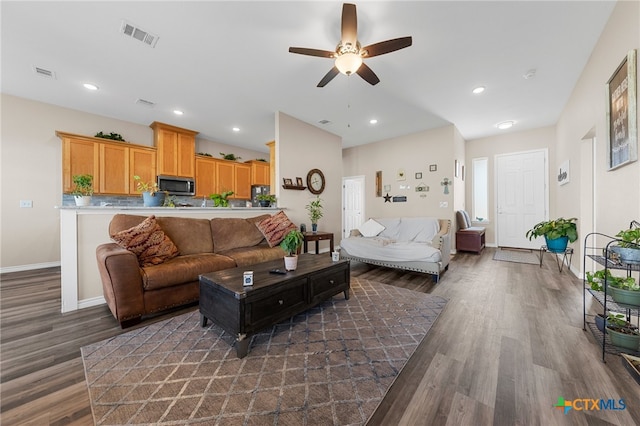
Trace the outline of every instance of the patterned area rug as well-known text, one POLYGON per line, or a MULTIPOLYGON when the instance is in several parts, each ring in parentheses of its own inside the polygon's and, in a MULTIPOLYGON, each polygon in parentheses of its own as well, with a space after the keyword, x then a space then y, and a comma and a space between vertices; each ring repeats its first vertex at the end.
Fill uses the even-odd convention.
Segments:
POLYGON ((534 264, 539 265, 540 261, 537 252, 524 250, 519 250, 499 249, 495 251, 493 259, 499 261, 505 261, 519 263, 534 264))
POLYGON ((341 293, 317 307, 253 336, 249 354, 243 359, 237 359, 232 337, 214 324, 201 328, 197 310, 81 348, 94 419, 97 425, 136 424, 183 425, 330 425, 364 424, 373 413, 396 377, 446 305, 446 299, 365 280, 352 279, 351 299, 347 301, 341 293))

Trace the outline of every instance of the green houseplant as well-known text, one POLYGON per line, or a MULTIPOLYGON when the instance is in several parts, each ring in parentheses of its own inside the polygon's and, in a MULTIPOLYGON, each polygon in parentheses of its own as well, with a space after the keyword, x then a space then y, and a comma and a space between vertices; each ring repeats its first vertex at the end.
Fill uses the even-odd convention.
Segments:
POLYGON ((322 201, 319 196, 304 207, 309 211, 309 217, 311 221, 312 225, 312 232, 317 232, 317 223, 319 219, 323 217, 323 210, 322 201))
POLYGON ((297 266, 297 254, 304 241, 304 237, 302 233, 297 229, 293 229, 288 233, 280 243, 280 247, 284 250, 285 254, 284 260, 285 264, 285 269, 288 271, 296 270, 297 266))
POLYGON ((542 236, 544 236, 546 242, 547 248, 550 252, 565 252, 568 242, 575 242, 578 237, 576 222, 578 218, 568 218, 570 219, 560 218, 554 220, 538 222, 532 229, 527 231, 526 235, 529 240, 542 236))
POLYGON ((640 345, 640 334, 634 325, 627 321, 624 314, 618 313, 610 313, 607 315, 606 324, 606 331, 610 338, 612 343, 617 346, 635 351, 637 351, 640 345))
POLYGON ((256 198, 259 203, 261 207, 270 207, 271 203, 277 202, 276 201, 276 196, 272 194, 260 194, 256 196, 256 198))
POLYGON ((616 244, 609 247, 610 251, 616 253, 622 262, 630 264, 640 264, 640 225, 637 221, 632 221, 629 228, 619 231, 615 236, 620 239, 616 244))
POLYGON ((73 194, 77 206, 85 206, 90 205, 91 197, 94 193, 93 184, 93 176, 90 174, 84 174, 80 175, 76 175, 72 176, 72 181, 74 185, 73 194))
POLYGON ((210 193, 209 198, 213 201, 214 207, 228 207, 229 205, 228 197, 234 194, 234 192, 232 191, 225 191, 227 192, 223 192, 220 194, 211 194, 210 193))
POLYGON ((158 186, 156 182, 154 181, 151 182, 143 181, 140 176, 134 174, 134 179, 136 182, 136 190, 142 193, 144 206, 149 207, 156 207, 163 206, 165 198, 165 193, 160 191, 158 186))

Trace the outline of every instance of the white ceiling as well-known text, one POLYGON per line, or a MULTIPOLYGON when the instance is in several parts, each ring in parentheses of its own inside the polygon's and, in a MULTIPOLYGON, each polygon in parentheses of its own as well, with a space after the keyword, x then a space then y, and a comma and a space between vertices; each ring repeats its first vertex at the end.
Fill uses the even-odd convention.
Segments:
POLYGON ((547 1, 513 2, 457 1, 436 2, 358 1, 358 39, 363 46, 392 38, 413 36, 413 47, 365 60, 382 81, 373 87, 357 76, 339 75, 323 89, 315 86, 333 65, 333 60, 287 53, 290 46, 333 50, 340 39, 341 2, 236 2, 2 2, 2 92, 145 125, 159 121, 199 131, 202 138, 264 152, 264 143, 275 138, 274 113, 278 110, 343 137, 344 148, 377 141, 454 123, 466 140, 497 134, 496 123, 515 119, 514 131, 555 124, 616 2, 610 1, 547 1), (123 18, 160 37, 154 49, 119 33, 123 18), (55 81, 35 74, 34 66, 55 71, 55 81), (92 93, 81 87, 83 82, 94 82, 101 90, 92 93), (138 97, 156 103, 152 109, 135 103, 138 97), (479 85, 487 86, 484 95, 473 95, 470 90, 479 85), (526 80, 522 75, 535 68, 535 78, 526 80), (183 116, 173 115, 174 108, 185 111, 183 116), (379 119, 377 125, 368 124, 371 118, 379 119))

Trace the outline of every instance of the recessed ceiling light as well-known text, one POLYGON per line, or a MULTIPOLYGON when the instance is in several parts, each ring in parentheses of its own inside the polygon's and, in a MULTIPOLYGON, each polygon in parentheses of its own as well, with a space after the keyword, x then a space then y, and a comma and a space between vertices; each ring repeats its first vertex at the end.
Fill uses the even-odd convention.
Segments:
POLYGON ((372 119, 368 122, 371 124, 377 124, 378 120, 376 119, 372 119))
POLYGON ((179 110, 174 110, 173 113, 177 115, 183 115, 184 113, 183 111, 179 110))
POLYGON ((95 91, 99 89, 100 88, 96 85, 91 83, 84 83, 83 85, 86 89, 95 91))
POLYGON ((506 121, 499 123, 495 126, 499 129, 503 130, 511 128, 515 123, 514 121, 506 121))
POLYGON ((484 92, 485 91, 485 87, 484 86, 480 86, 475 88, 471 91, 475 94, 479 94, 484 92))
POLYGON ((238 127, 234 127, 231 129, 235 132, 239 132, 240 130, 240 128, 238 127))

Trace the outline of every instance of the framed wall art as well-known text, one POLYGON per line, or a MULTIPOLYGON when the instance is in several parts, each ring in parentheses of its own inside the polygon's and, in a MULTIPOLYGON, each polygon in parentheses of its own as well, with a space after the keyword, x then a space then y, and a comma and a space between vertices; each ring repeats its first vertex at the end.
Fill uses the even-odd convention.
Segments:
POLYGON ((637 60, 637 54, 635 49, 630 51, 606 84, 607 104, 607 162, 608 170, 612 170, 637 160, 638 135, 637 130, 637 90, 636 86, 637 60))

